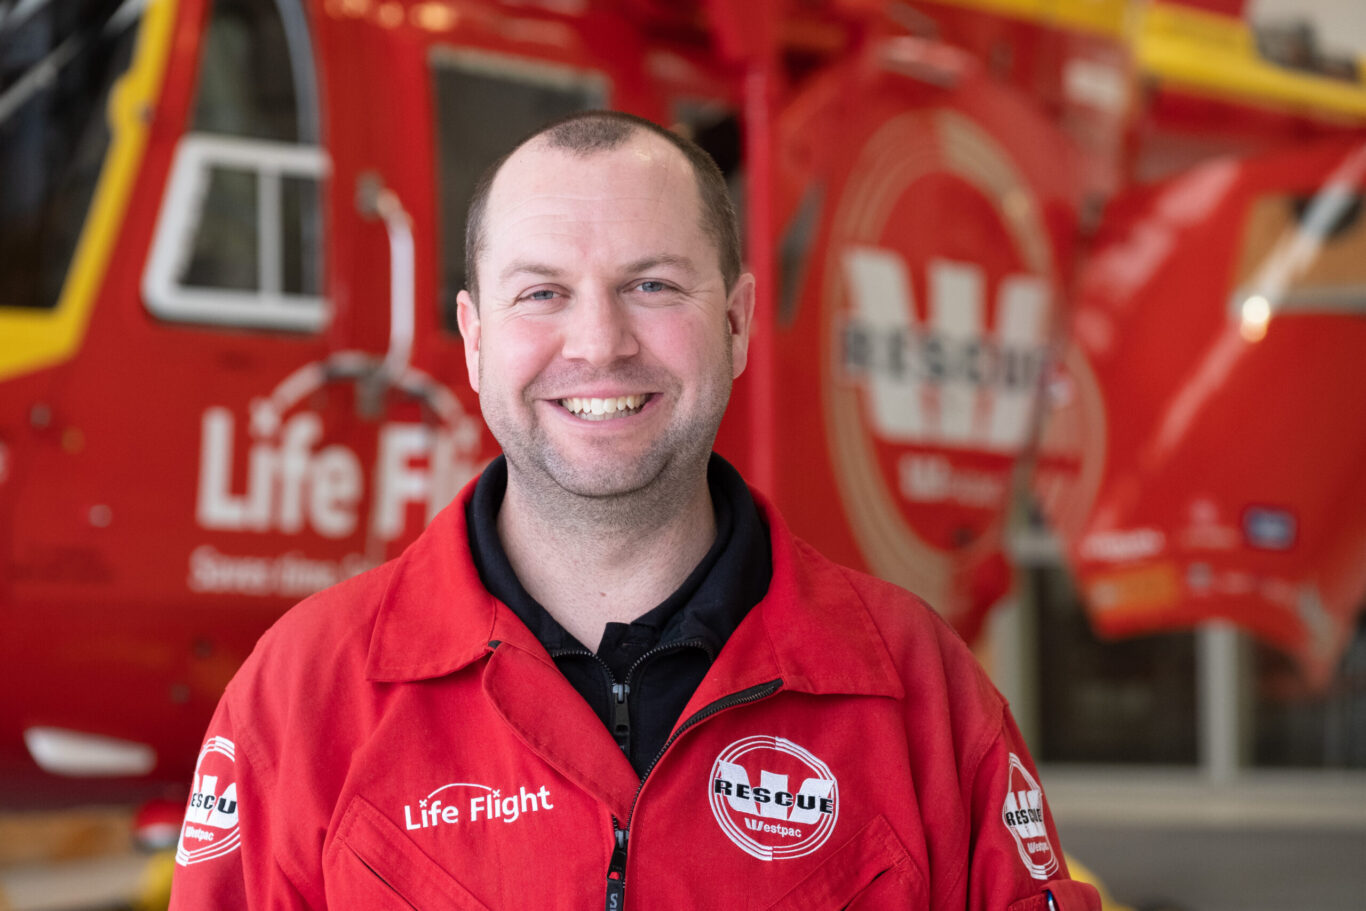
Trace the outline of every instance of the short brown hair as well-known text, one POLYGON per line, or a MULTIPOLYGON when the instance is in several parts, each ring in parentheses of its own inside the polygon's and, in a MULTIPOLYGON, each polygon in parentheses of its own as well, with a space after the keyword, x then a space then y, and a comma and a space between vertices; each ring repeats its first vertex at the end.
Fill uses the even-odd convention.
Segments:
POLYGON ((495 178, 512 154, 534 140, 543 138, 550 147, 584 157, 618 148, 641 131, 661 137, 682 153, 693 170, 702 206, 702 228, 716 246, 720 266, 727 292, 733 287, 741 272, 740 234, 736 213, 722 173, 713 158, 692 140, 640 117, 619 111, 593 110, 579 112, 547 124, 525 138, 488 168, 475 186, 467 214, 465 240, 465 265, 467 289, 477 305, 478 291, 477 260, 484 244, 483 223, 488 197, 495 178))

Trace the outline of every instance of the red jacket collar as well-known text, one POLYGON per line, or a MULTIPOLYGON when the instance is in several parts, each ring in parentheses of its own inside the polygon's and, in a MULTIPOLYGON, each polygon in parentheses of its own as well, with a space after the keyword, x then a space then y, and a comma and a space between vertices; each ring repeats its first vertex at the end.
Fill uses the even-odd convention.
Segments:
POLYGON ((367 678, 374 681, 401 682, 437 678, 457 671, 490 652, 494 641, 506 641, 534 651, 540 648, 537 640, 513 613, 485 590, 471 558, 464 510, 472 495, 477 478, 466 485, 452 503, 436 516, 425 531, 395 560, 377 614, 366 665, 367 678))
MULTIPOLYGON (((781 678, 783 688, 816 694, 841 693, 901 697, 904 692, 885 643, 844 568, 835 565, 792 535, 777 510, 757 491, 753 494, 768 526, 773 550, 773 578, 768 592, 732 636, 692 702, 698 705, 750 686, 781 678)), ((418 681, 452 674, 490 652, 495 641, 512 645, 552 664, 539 642, 514 614, 485 590, 471 559, 464 511, 476 483, 472 481, 393 564, 375 621, 366 668, 367 679, 385 682, 418 681)))

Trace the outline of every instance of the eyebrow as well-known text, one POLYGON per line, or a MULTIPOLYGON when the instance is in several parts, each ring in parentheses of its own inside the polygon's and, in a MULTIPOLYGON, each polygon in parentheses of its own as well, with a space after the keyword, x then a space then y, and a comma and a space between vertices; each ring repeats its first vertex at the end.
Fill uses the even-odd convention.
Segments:
POLYGON ((625 265, 624 271, 628 273, 646 272, 659 267, 670 267, 679 269, 686 272, 691 276, 696 276, 697 268, 691 259, 674 254, 662 253, 641 258, 625 265))
POLYGON ((562 270, 553 266, 529 260, 518 260, 509 264, 499 275, 499 281, 504 282, 519 274, 528 274, 551 278, 557 278, 564 274, 562 270))
MULTIPOLYGON (((675 268, 683 271, 693 278, 699 273, 696 265, 690 258, 675 254, 661 253, 642 257, 623 266, 623 272, 630 274, 645 272, 661 267, 675 268)), ((564 270, 551 265, 531 260, 517 260, 505 267, 499 275, 499 282, 505 282, 518 275, 525 274, 538 276, 556 280, 564 275, 564 270)))

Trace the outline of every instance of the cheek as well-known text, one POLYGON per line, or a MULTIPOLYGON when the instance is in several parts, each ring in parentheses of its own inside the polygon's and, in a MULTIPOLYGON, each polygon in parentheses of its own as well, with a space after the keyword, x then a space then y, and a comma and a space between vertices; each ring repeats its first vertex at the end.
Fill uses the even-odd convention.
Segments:
POLYGON ((557 350, 553 334, 523 327, 501 327, 494 339, 485 331, 481 346, 481 366, 485 381, 504 387, 523 385, 541 372, 557 350))
POLYGON ((728 384, 732 379, 732 349, 730 336, 711 326, 701 327, 686 336, 677 339, 677 361, 680 371, 704 381, 728 384))
POLYGON ((710 323, 699 320, 659 320, 652 322, 645 321, 636 327, 637 338, 663 361, 683 373, 705 371, 715 366, 728 356, 730 343, 729 335, 710 323))

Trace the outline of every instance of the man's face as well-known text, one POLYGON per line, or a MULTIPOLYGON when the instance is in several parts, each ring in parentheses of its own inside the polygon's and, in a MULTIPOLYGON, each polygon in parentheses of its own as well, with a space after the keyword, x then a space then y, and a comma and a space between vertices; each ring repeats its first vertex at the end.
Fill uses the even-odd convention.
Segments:
POLYGON ((534 142, 516 153, 504 166, 491 191, 485 216, 485 246, 478 263, 481 298, 477 309, 465 291, 457 299, 471 385, 479 394, 484 417, 516 474, 538 485, 548 481, 580 497, 615 497, 678 478, 694 480, 709 453, 735 377, 744 369, 753 303, 753 277, 743 276, 727 295, 715 246, 703 231, 698 190, 687 159, 660 138, 639 132, 618 149, 581 157, 534 142))

